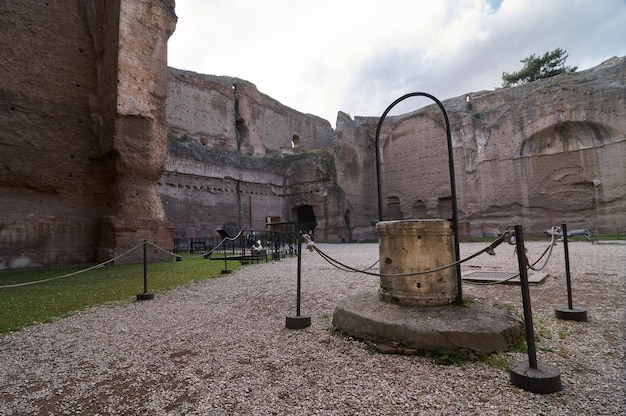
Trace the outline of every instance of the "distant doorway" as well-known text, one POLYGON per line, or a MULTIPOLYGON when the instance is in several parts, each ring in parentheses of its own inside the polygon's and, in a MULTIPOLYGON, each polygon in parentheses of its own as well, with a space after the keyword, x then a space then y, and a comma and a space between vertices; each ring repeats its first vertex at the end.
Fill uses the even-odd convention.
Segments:
POLYGON ((315 214, 312 205, 301 205, 294 208, 295 217, 297 222, 297 231, 301 231, 306 232, 314 230, 317 224, 315 214))
POLYGON ((403 216, 400 205, 400 198, 396 196, 391 196, 386 199, 386 207, 387 209, 385 215, 386 220, 399 220, 403 219, 403 216))
POLYGON ((416 200, 413 205, 412 208, 412 218, 415 219, 426 219, 428 214, 428 212, 427 208, 425 204, 422 200, 416 200))
POLYGON ((292 149, 294 152, 295 153, 300 153, 301 151, 301 140, 299 136, 294 134, 291 141, 292 149))
POLYGON ((446 219, 450 220, 453 218, 452 197, 444 197, 438 199, 438 214, 440 219, 446 219))

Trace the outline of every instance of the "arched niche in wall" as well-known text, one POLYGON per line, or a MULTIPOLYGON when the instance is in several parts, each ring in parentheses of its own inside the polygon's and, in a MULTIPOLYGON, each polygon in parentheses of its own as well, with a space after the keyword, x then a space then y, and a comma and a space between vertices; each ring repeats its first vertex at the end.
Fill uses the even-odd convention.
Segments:
POLYGON ((400 198, 396 196, 391 196, 386 198, 386 207, 385 218, 389 220, 399 220, 403 219, 403 216, 400 205, 400 198))
POLYGON ((438 198, 438 217, 441 219, 451 219, 452 217, 452 198, 450 197, 441 197, 443 198, 438 198))
POLYGON ((609 126, 602 124, 593 122, 585 121, 576 122, 572 121, 567 121, 552 125, 535 133, 522 142, 519 153, 521 157, 547 155, 593 148, 625 140, 626 138, 624 134, 609 126))
POLYGON ((414 203, 412 207, 412 218, 415 219, 423 219, 427 218, 427 208, 424 202, 420 199, 419 199, 414 202, 414 203))
POLYGON ((300 137, 296 134, 294 134, 292 138, 291 143, 292 149, 294 153, 300 153, 301 151, 301 141, 300 137))

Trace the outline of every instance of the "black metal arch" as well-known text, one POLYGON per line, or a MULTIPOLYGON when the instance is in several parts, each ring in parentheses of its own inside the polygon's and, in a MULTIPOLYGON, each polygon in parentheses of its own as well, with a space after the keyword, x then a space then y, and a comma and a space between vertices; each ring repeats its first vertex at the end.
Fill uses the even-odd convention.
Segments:
POLYGON ((456 190, 453 153, 450 125, 447 113, 443 105, 437 98, 430 94, 422 92, 413 92, 405 95, 397 99, 391 104, 387 108, 383 113, 379 121, 376 132, 376 170, 378 201, 378 220, 383 222, 382 205, 382 189, 380 171, 380 154, 379 141, 381 129, 385 118, 394 106, 406 99, 412 97, 421 96, 429 98, 435 102, 442 112, 445 120, 448 151, 448 156, 450 180, 452 205, 452 225, 453 229, 456 267, 457 283, 457 301, 462 301, 462 282, 460 266, 458 263, 460 259, 460 254, 458 228, 458 214, 456 190))

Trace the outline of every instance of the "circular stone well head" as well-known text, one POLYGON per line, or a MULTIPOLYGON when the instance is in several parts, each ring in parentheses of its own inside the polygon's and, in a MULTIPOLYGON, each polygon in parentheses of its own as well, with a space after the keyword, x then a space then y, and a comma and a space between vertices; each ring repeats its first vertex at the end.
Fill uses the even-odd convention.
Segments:
POLYGON ((452 230, 452 222, 447 220, 402 220, 400 221, 384 221, 376 224, 379 243, 380 279, 379 299, 388 302, 418 306, 437 306, 449 304, 455 301, 457 293, 455 267, 450 267, 434 272, 419 275, 397 276, 399 274, 407 274, 429 270, 455 262, 454 237, 452 230))

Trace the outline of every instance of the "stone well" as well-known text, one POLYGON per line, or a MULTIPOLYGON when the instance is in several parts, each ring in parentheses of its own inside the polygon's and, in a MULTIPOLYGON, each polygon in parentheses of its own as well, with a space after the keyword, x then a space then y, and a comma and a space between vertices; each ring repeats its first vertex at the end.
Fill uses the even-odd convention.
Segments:
POLYGON ((446 352, 464 356, 481 355, 504 350, 512 346, 524 334, 522 320, 507 310, 495 307, 492 302, 473 299, 457 306, 456 267, 448 267, 434 272, 416 275, 411 273, 429 270, 455 263, 454 240, 451 222, 444 220, 380 221, 376 226, 379 237, 380 285, 378 293, 363 293, 344 300, 335 307, 332 326, 350 336, 372 342, 385 352, 446 352))
POLYGON ((377 223, 376 228, 379 240, 380 278, 379 296, 381 300, 405 305, 426 306, 438 306, 452 303, 456 298, 457 292, 455 267, 446 268, 435 272, 418 275, 410 275, 410 273, 429 270, 454 263, 454 237, 452 231, 452 222, 445 220, 416 220, 412 221, 386 221, 377 223))

